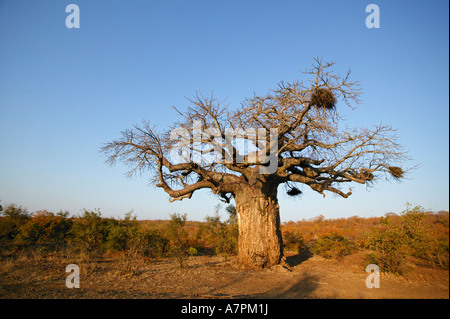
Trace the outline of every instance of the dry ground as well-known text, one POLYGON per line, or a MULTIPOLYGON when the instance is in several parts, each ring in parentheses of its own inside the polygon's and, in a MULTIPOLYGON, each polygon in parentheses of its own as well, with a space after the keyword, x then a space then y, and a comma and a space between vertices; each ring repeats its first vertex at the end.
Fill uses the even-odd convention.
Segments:
POLYGON ((449 298, 449 272, 441 269, 414 265, 404 277, 381 273, 380 288, 367 288, 365 284, 366 275, 363 254, 353 254, 340 261, 324 259, 316 256, 306 259, 298 255, 288 257, 287 261, 291 266, 291 270, 278 266, 273 269, 253 270, 240 269, 233 258, 227 260, 218 256, 203 256, 189 257, 185 268, 181 270, 173 259, 135 260, 130 263, 119 257, 103 257, 86 261, 79 258, 65 258, 53 256, 41 257, 21 257, 13 259, 3 259, 0 263, 0 298, 250 298, 403 298, 449 298), (68 275, 65 271, 67 264, 76 263, 80 269, 80 289, 68 289, 65 285, 65 280, 68 275))

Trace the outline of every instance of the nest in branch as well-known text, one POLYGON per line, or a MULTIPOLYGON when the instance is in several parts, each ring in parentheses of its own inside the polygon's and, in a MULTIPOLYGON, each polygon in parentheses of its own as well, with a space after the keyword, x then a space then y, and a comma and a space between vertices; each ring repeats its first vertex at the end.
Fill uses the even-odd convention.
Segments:
POLYGON ((336 104, 336 98, 332 91, 326 88, 322 87, 319 87, 315 88, 311 96, 310 105, 313 106, 330 110, 335 108, 336 104))
POLYGON ((288 195, 291 196, 297 196, 303 193, 302 192, 302 191, 295 187, 291 187, 287 192, 288 195))
POLYGON ((369 170, 363 170, 362 173, 364 177, 365 180, 367 181, 371 181, 375 178, 374 177, 373 173, 369 170))
POLYGON ((404 170, 399 167, 388 167, 389 172, 394 178, 399 179, 403 177, 404 177, 404 170))

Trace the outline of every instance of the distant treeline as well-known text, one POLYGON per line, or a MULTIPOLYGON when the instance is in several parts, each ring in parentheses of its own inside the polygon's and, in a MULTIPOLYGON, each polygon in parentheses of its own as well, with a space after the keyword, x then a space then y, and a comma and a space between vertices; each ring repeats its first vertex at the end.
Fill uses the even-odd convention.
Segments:
MULTIPOLYGON (((0 220, 0 247, 2 256, 14 256, 16 252, 37 251, 43 254, 58 251, 74 253, 87 257, 108 254, 118 254, 130 258, 156 258, 171 257, 176 259, 182 268, 188 255, 208 255, 217 254, 226 257, 237 253, 238 245, 238 225, 234 206, 230 205, 225 209, 228 214, 228 220, 221 220, 217 206, 215 216, 207 216, 204 222, 189 222, 186 215, 171 214, 168 221, 140 221, 130 212, 120 219, 103 217, 99 210, 90 211, 85 210, 79 215, 70 217, 68 212, 53 213, 46 210, 42 210, 31 213, 19 206, 12 204, 2 210, 0 220)), ((384 217, 361 218, 356 216, 348 218, 325 219, 322 215, 313 219, 284 223, 281 228, 285 253, 298 253, 306 257, 316 255, 326 258, 339 259, 360 250, 367 254, 367 262, 377 264, 381 270, 400 274, 406 270, 411 263, 420 263, 448 269, 449 253, 449 213, 443 211, 436 213, 428 212, 419 206, 409 207, 400 214, 388 214, 384 217)))

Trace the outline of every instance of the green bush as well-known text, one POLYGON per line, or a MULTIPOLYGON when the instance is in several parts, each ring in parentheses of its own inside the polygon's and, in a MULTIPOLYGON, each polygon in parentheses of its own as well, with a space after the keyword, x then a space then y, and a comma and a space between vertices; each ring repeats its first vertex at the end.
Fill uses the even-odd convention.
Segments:
POLYGON ((1 212, 2 216, 0 219, 0 238, 8 239, 10 240, 14 239, 19 232, 20 227, 21 227, 31 218, 31 214, 25 209, 20 206, 16 206, 15 204, 10 204, 1 212))
POLYGON ((71 219, 67 218, 68 214, 67 212, 60 212, 56 214, 45 210, 41 210, 34 213, 32 218, 28 218, 26 222, 22 225, 21 225, 15 238, 15 241, 18 245, 26 247, 36 245, 51 247, 60 246, 65 244, 68 238, 72 223, 71 219))
POLYGON ((448 270, 449 268, 449 241, 447 240, 437 240, 435 243, 434 248, 430 253, 430 258, 434 265, 436 265, 444 269, 448 270))
POLYGON ((406 263, 408 256, 411 256, 425 260, 433 265, 439 265, 443 267, 448 267, 448 241, 439 241, 431 237, 432 231, 425 223, 425 218, 427 214, 422 207, 418 206, 410 209, 409 204, 407 208, 401 215, 399 220, 396 224, 388 217, 381 218, 380 223, 383 228, 373 230, 369 235, 367 241, 367 248, 373 251, 369 255, 369 262, 376 264, 380 267, 380 270, 397 274, 402 274, 406 269, 406 263))
POLYGON ((198 253, 197 249, 193 247, 189 247, 188 252, 188 253, 191 257, 198 254, 198 253))
POLYGON ((419 206, 406 210, 401 217, 401 225, 402 231, 405 237, 405 240, 408 246, 410 255, 420 258, 429 259, 429 253, 433 247, 433 242, 430 235, 431 231, 424 223, 426 214, 424 210, 419 206))
POLYGON ((380 222, 384 227, 380 229, 373 230, 369 235, 366 242, 367 247, 372 251, 368 256, 368 263, 378 265, 381 271, 394 273, 395 274, 401 274, 405 271, 406 260, 408 249, 406 239, 401 227, 398 226, 391 223, 389 217, 381 218, 380 222))
POLYGON ((111 218, 102 218, 100 210, 94 211, 90 211, 84 210, 81 216, 75 218, 70 233, 71 234, 70 243, 73 248, 78 249, 84 254, 90 255, 102 252, 106 248, 105 245, 110 229, 119 222, 111 218))
POLYGON ((108 232, 105 243, 106 247, 113 251, 120 251, 127 255, 133 255, 139 252, 140 248, 140 242, 142 238, 141 230, 135 216, 133 217, 131 216, 132 212, 126 214, 124 219, 114 223, 109 224, 108 232))
POLYGON ((310 250, 313 253, 321 256, 325 258, 332 258, 339 259, 343 257, 352 253, 353 249, 353 245, 349 240, 335 232, 324 235, 320 237, 311 245, 310 250))
POLYGON ((124 219, 119 221, 118 223, 110 224, 106 241, 106 245, 110 251, 118 251, 123 253, 127 257, 136 257, 140 256, 151 257, 160 257, 165 254, 168 241, 161 232, 155 229, 150 229, 140 225, 135 216, 131 217, 131 212, 126 214, 124 219))
POLYGON ((175 213, 170 215, 171 218, 168 227, 167 231, 169 242, 169 247, 170 255, 175 258, 178 262, 180 268, 184 268, 184 263, 189 251, 190 246, 188 240, 188 234, 185 228, 187 214, 182 215, 175 213))
POLYGON ((216 254, 223 255, 226 259, 229 255, 237 253, 238 243, 238 226, 235 208, 233 205, 228 205, 226 210, 230 217, 225 222, 222 222, 219 213, 220 206, 216 206, 216 214, 212 217, 207 215, 205 219, 206 223, 200 226, 200 236, 204 238, 208 244, 212 245, 215 249, 216 254))
POLYGON ((145 233, 148 239, 149 244, 147 247, 146 255, 150 257, 161 257, 165 256, 168 252, 170 243, 166 235, 160 229, 154 228, 148 228, 145 233))

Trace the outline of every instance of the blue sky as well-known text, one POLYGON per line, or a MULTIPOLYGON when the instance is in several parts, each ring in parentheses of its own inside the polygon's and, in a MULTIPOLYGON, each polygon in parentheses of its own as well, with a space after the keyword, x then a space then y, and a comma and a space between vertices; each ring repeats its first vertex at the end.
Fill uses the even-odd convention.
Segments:
POLYGON ((198 91, 226 99, 234 107, 254 93, 263 94, 279 82, 305 78, 301 72, 312 64, 314 55, 338 62, 335 70, 344 72, 351 65, 353 79, 361 80, 362 102, 355 111, 343 110, 350 126, 368 126, 382 122, 398 129, 401 141, 413 159, 407 166, 420 165, 403 183, 381 181, 368 191, 364 186, 355 186, 352 196, 345 200, 329 194, 326 198, 305 188, 303 197, 294 200, 283 194, 279 196, 282 221, 310 218, 321 214, 328 218, 380 216, 390 211, 401 212, 407 202, 433 210, 449 210, 449 64, 449 32, 448 1, 205 1, 118 1, 112 0, 0 1, 0 199, 3 206, 13 202, 32 211, 40 209, 65 210, 77 215, 82 209, 100 208, 104 216, 122 217, 132 208, 139 219, 165 219, 173 212, 188 214, 188 219, 199 220, 213 213, 218 200, 205 190, 195 193, 192 199, 169 204, 168 195, 148 183, 149 175, 128 179, 124 175, 126 168, 120 165, 109 167, 99 150, 102 144, 119 137, 119 132, 146 119, 162 130, 172 123, 176 114, 170 106, 188 107, 187 99, 198 91), (380 7, 380 29, 367 29, 365 8, 372 2, 380 7), (80 9, 80 29, 66 29, 66 5, 76 3, 80 9))

